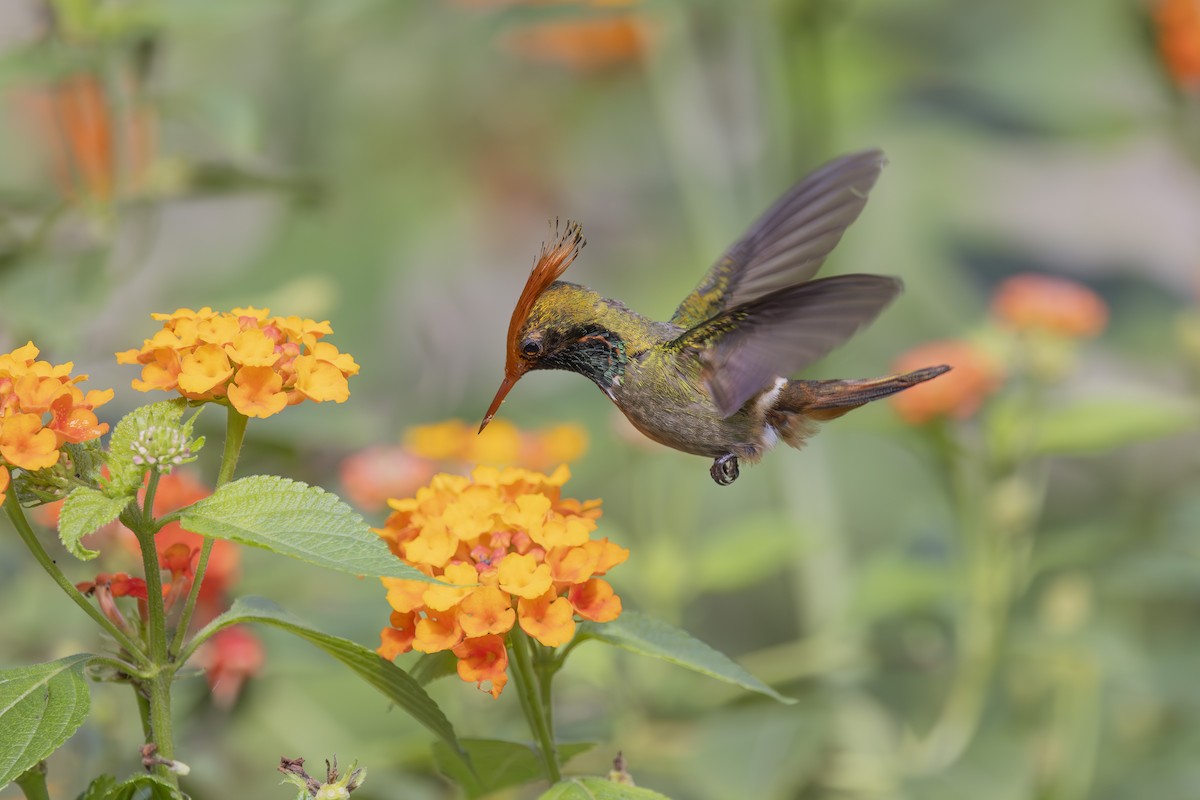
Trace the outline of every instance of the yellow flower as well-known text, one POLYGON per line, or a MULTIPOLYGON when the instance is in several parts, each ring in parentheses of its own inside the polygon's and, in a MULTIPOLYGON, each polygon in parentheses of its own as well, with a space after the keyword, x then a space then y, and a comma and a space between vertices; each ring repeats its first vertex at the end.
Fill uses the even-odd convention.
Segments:
POLYGON ((182 308, 170 314, 155 313, 150 316, 164 326, 140 347, 117 353, 117 363, 142 365, 142 375, 131 383, 134 389, 176 391, 193 401, 225 402, 246 416, 267 417, 303 400, 344 402, 349 396, 348 379, 360 370, 352 357, 319 338, 333 332, 330 324, 296 317, 269 317, 269 309, 236 308, 228 314, 205 307, 197 311, 182 308))
MULTIPOLYGON (((458 675, 498 697, 506 681, 506 639, 515 624, 547 647, 566 645, 575 635, 577 617, 599 621, 615 619, 622 607, 610 585, 597 577, 628 557, 628 551, 604 539, 592 540, 588 537, 601 513, 599 500, 584 502, 561 497, 561 488, 571 475, 564 464, 551 475, 514 468, 476 467, 470 478, 440 473, 411 498, 388 501, 393 511, 378 533, 398 557, 444 583, 438 585, 388 578, 382 578, 392 612, 391 626, 382 630, 379 653, 388 659, 412 649, 428 653, 451 649, 459 659, 458 675)), ((452 427, 423 429, 416 438, 435 448, 458 435, 452 427)))
POLYGON ((470 434, 468 427, 460 420, 450 420, 445 422, 411 428, 405 433, 404 441, 406 448, 415 455, 432 460, 439 461, 457 460, 466 447, 467 438, 470 434))
POLYGON ((102 436, 108 429, 107 423, 100 423, 93 412, 95 408, 112 399, 112 390, 82 392, 76 384, 87 379, 86 375, 71 377, 72 363, 57 365, 37 360, 39 350, 30 342, 24 346, 0 356, 0 467, 1 475, 0 500, 7 489, 9 478, 8 466, 34 471, 52 466, 58 462, 61 448, 68 443, 81 443, 102 436))
POLYGON ((513 553, 505 556, 499 565, 498 576, 501 588, 514 595, 526 598, 538 597, 551 588, 552 580, 550 568, 533 554, 513 553))
MULTIPOLYGON (((578 425, 564 424, 524 433, 506 419, 493 420, 482 433, 461 420, 451 420, 410 428, 404 438, 404 447, 411 455, 428 460, 450 464, 467 463, 493 466, 518 465, 530 470, 543 471, 579 459, 589 446, 586 431, 578 425)), ((314 357, 323 358, 317 351, 314 357)))

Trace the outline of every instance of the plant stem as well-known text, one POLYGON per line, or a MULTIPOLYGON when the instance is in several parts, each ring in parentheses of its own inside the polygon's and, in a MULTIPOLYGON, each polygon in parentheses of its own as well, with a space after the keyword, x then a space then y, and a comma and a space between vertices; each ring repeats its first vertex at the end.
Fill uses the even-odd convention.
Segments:
POLYGON ((154 501, 161 475, 157 469, 152 469, 149 478, 143 500, 142 513, 145 520, 149 523, 153 523, 154 519, 153 506, 154 501))
POLYGON ((550 705, 550 675, 543 681, 535 669, 531 652, 532 644, 528 636, 518 627, 514 627, 510 635, 511 651, 513 655, 512 670, 521 704, 531 730, 538 742, 548 778, 554 785, 562 780, 554 737, 550 705))
POLYGON ((248 418, 230 406, 227 410, 227 420, 226 435, 221 463, 215 488, 219 488, 230 480, 235 472, 243 442, 248 421, 248 418))
POLYGON ((51 800, 46 784, 46 768, 44 762, 40 761, 25 772, 15 778, 14 782, 18 784, 27 800, 51 800))
POLYGON ((101 612, 67 579, 33 532, 13 491, 9 491, 4 503, 5 510, 21 538, 38 562, 66 594, 142 666, 152 666, 152 662, 140 645, 101 612))
MULTIPOLYGON (((137 514, 124 521, 132 528, 139 541, 146 581, 148 618, 146 627, 149 652, 152 661, 158 668, 152 676, 140 683, 148 694, 151 740, 157 747, 157 752, 162 758, 170 760, 174 758, 173 732, 171 714, 171 686, 175 672, 169 657, 161 570, 154 535, 153 519, 149 515, 137 514)), ((154 768, 156 773, 177 787, 177 776, 161 765, 154 768)), ((150 486, 156 485, 153 471, 150 486)))
POLYGON ((146 742, 153 741, 153 736, 151 723, 149 697, 144 693, 141 684, 135 684, 133 688, 139 712, 143 733, 143 737, 146 742))
MULTIPOLYGON (((229 406, 227 410, 227 420, 226 433, 221 463, 215 488, 219 488, 230 480, 235 472, 246 430, 248 418, 229 406)), ((170 648, 171 654, 178 654, 183 646, 198 597, 214 542, 211 537, 204 537, 192 585, 179 618, 174 638, 170 648)))

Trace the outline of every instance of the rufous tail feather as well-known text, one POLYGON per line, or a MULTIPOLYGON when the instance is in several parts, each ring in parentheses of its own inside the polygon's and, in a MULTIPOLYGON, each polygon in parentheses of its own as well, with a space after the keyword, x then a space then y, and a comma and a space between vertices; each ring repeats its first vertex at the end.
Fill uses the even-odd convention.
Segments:
POLYGON ((845 380, 789 381, 774 408, 780 412, 799 413, 812 420, 823 421, 834 419, 869 402, 883 398, 912 387, 943 374, 951 368, 947 365, 938 365, 903 374, 871 379, 845 380))

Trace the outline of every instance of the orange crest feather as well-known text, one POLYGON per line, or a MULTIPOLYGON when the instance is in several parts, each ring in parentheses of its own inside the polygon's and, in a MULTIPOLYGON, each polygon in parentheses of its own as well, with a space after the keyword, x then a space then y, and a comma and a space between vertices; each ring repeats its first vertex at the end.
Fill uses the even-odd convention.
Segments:
POLYGON ((518 356, 520 330, 530 315, 537 300, 551 284, 559 278, 570 265, 586 243, 579 223, 569 220, 561 232, 556 220, 555 227, 556 238, 551 242, 544 242, 525 286, 515 307, 508 330, 508 360, 511 365, 518 356))

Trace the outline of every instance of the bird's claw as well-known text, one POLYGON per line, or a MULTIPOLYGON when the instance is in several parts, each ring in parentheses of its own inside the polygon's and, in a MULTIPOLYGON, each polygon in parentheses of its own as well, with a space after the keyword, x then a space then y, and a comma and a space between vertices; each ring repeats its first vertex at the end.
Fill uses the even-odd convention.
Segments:
POLYGON ((740 472, 737 456, 732 454, 727 454, 715 459, 710 469, 710 475, 717 484, 724 486, 732 484, 738 477, 740 472))

